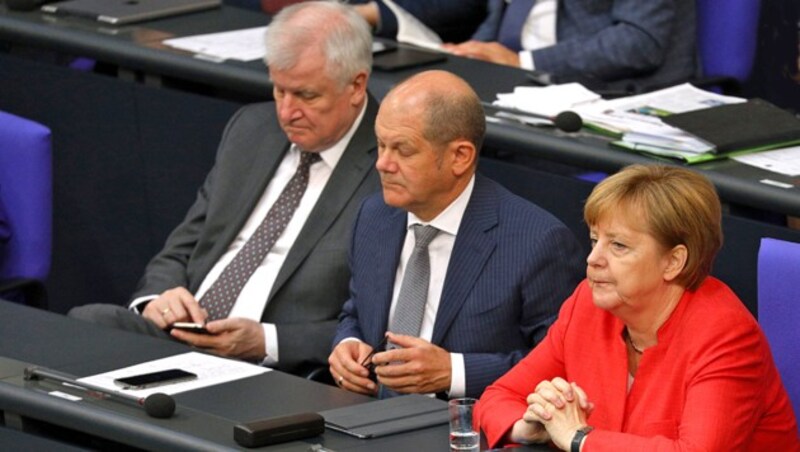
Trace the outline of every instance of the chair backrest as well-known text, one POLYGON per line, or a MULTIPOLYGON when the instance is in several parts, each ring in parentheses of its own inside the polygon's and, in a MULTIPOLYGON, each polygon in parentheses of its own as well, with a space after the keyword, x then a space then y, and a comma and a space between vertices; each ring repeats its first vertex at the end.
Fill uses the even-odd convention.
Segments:
POLYGON ((51 134, 49 129, 38 123, 0 111, 0 200, 4 207, 11 236, 0 257, 0 280, 15 278, 29 278, 44 281, 50 270, 52 233, 52 191, 51 134))
POLYGON ((762 238, 758 256, 758 314, 759 322, 767 337, 780 375, 792 401, 795 413, 800 413, 800 283, 800 243, 791 242, 770 238, 762 238))
POLYGON ((700 62, 704 77, 729 76, 743 83, 750 74, 754 61, 757 38, 760 0, 698 0, 696 4, 697 8, 697 35, 700 62))

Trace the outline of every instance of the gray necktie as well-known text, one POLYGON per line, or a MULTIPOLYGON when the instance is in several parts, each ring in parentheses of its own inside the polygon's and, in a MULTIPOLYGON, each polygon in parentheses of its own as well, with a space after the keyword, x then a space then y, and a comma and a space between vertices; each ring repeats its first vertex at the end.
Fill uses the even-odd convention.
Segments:
POLYGON ((427 299, 430 276, 430 263, 428 245, 440 231, 433 226, 412 225, 416 240, 414 248, 406 268, 397 301, 397 305, 389 326, 389 330, 394 333, 415 336, 419 336, 427 299))
POLYGON ((226 318, 229 314, 242 289, 271 249, 290 221, 307 187, 309 178, 309 169, 312 164, 321 159, 318 153, 301 152, 300 162, 296 171, 271 208, 263 221, 230 263, 226 267, 201 300, 201 304, 208 312, 210 320, 226 318))

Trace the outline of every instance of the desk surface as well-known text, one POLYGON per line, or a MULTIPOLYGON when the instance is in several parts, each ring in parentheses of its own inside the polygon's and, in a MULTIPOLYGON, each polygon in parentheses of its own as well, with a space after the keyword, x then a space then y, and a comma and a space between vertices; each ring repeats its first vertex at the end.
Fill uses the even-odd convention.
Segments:
MULTIPOLYGON (((300 412, 316 411, 367 402, 372 399, 275 371, 253 377, 174 395, 178 408, 174 417, 162 420, 147 417, 140 408, 110 401, 87 398, 79 402, 68 402, 44 393, 55 388, 49 382, 24 382, 21 375, 27 362, 80 376, 85 376, 188 351, 185 345, 106 328, 0 300, 0 318, 4 319, 0 333, 0 410, 12 411, 11 407, 38 419, 121 442, 148 448, 235 449, 240 447, 233 441, 232 430, 236 423, 300 412)), ((447 449, 448 427, 444 425, 417 431, 364 441, 331 430, 319 437, 277 445, 267 449, 279 451, 307 451, 310 444, 322 444, 336 451, 441 451, 447 449)))
MULTIPOLYGON (((268 17, 257 12, 228 7, 121 27, 99 25, 86 19, 57 17, 38 12, 9 12, 0 4, 0 40, 49 49, 76 55, 84 55, 144 73, 181 79, 236 93, 249 100, 262 100, 271 98, 271 84, 261 61, 215 63, 195 58, 188 53, 163 46, 160 41, 167 38, 261 26, 268 22, 268 17)), ((586 134, 567 134, 515 125, 489 124, 486 141, 487 147, 515 152, 587 169, 612 172, 628 164, 654 162, 653 158, 622 150, 610 148, 605 140, 586 134)), ((781 175, 747 166, 734 161, 722 160, 692 167, 708 175, 726 202, 800 217, 800 179, 781 175), (789 184, 791 188, 781 188, 763 183, 764 179, 789 184)), ((447 61, 429 67, 449 70, 465 78, 475 89, 483 100, 492 101, 498 92, 509 92, 515 86, 529 83, 526 71, 450 56, 447 61)), ((422 69, 416 68, 392 72, 375 71, 370 82, 370 90, 380 99, 393 84, 422 69)))

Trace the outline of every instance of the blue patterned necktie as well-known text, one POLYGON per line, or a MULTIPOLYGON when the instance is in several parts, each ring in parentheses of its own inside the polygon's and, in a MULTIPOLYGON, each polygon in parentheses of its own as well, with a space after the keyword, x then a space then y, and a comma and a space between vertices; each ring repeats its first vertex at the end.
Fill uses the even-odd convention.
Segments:
POLYGON ((510 4, 506 7, 498 33, 497 41, 506 47, 517 52, 522 50, 521 37, 522 29, 536 0, 512 0, 510 4))
POLYGON ((260 225, 211 286, 200 302, 209 314, 208 320, 225 319, 229 314, 242 289, 285 229, 291 219, 305 192, 309 179, 309 169, 312 164, 320 160, 319 153, 301 152, 300 162, 296 171, 279 196, 260 225))

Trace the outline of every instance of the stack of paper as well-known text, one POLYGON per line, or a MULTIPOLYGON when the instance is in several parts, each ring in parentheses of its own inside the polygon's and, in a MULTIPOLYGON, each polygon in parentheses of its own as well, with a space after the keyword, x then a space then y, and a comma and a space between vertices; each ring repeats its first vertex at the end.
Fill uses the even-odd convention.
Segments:
POLYGON ((680 129, 664 123, 661 118, 672 114, 683 113, 722 105, 745 102, 746 99, 718 94, 701 90, 689 84, 684 84, 650 93, 607 101, 596 102, 575 108, 589 127, 618 138, 613 144, 627 149, 680 159, 692 163, 715 158, 714 145, 680 129))
POLYGON ((569 83, 558 85, 552 85, 544 87, 534 87, 526 86, 516 87, 512 93, 497 93, 497 99, 493 104, 497 106, 550 117, 554 117, 562 111, 571 110, 579 106, 601 101, 601 96, 589 90, 579 83, 569 83))
MULTIPOLYGON (((577 83, 544 87, 518 87, 511 93, 499 93, 493 105, 514 110, 514 113, 497 113, 512 116, 527 112, 546 117, 554 117, 562 111, 572 110, 580 115, 586 127, 615 138, 611 145, 639 152, 679 159, 689 163, 697 163, 725 157, 800 144, 800 124, 795 117, 766 102, 722 95, 698 89, 688 83, 645 94, 612 100, 606 100, 577 83)), ((532 121, 514 118, 527 123, 532 121)))

